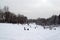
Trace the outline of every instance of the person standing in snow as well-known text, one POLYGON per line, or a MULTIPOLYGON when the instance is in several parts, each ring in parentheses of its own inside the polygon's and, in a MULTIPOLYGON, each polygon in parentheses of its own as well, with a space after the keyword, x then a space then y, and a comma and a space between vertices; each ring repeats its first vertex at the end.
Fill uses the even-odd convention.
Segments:
POLYGON ((24 29, 25 30, 26 30, 25 26, 24 29))

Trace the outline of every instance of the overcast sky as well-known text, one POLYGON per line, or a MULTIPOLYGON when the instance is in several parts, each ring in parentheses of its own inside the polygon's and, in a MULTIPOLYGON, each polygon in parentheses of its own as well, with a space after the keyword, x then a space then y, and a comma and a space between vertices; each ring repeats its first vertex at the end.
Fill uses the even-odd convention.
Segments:
POLYGON ((60 11, 60 0, 0 0, 0 7, 8 6, 11 12, 14 12, 15 14, 19 14, 19 13, 24 15, 28 17, 29 18, 39 18, 37 17, 43 18, 47 18, 51 16, 57 14, 55 15, 59 15, 60 11))

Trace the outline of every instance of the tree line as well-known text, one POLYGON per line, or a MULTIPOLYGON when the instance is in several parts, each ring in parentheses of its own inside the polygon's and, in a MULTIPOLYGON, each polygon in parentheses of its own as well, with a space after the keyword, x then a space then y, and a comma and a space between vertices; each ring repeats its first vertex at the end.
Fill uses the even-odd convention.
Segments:
POLYGON ((56 16, 58 15, 53 15, 53 16, 47 19, 43 18, 31 19, 29 19, 25 16, 20 14, 18 15, 13 14, 15 13, 10 12, 8 7, 4 7, 4 10, 1 10, 0 8, 0 23, 16 23, 20 24, 18 23, 22 24, 27 23, 27 24, 32 23, 36 23, 38 25, 60 25, 60 15, 56 16))

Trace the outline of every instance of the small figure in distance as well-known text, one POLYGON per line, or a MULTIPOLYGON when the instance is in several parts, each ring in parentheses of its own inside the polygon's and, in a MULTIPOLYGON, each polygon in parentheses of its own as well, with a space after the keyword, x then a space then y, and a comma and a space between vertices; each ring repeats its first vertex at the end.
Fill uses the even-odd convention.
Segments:
POLYGON ((36 27, 35 28, 36 30, 36 27))
POLYGON ((53 29, 56 30, 56 28, 53 29))
POLYGON ((29 30, 29 28, 26 29, 29 30))
POLYGON ((24 29, 25 30, 26 30, 25 26, 24 29))

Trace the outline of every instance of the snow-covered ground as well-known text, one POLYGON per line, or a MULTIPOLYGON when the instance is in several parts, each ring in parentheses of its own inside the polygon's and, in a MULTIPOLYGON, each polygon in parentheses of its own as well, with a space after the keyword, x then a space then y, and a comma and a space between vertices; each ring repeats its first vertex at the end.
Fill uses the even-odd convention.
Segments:
POLYGON ((16 24, 10 24, 4 23, 0 23, 0 40, 60 40, 60 27, 56 27, 58 28, 55 30, 43 29, 43 27, 38 25, 32 24, 29 25, 29 26, 26 24, 23 25, 19 24, 20 25, 16 24), (26 30, 24 30, 25 27, 26 30), (35 29, 35 27, 36 27, 36 28, 35 29), (28 29, 30 30, 27 30, 28 29))

